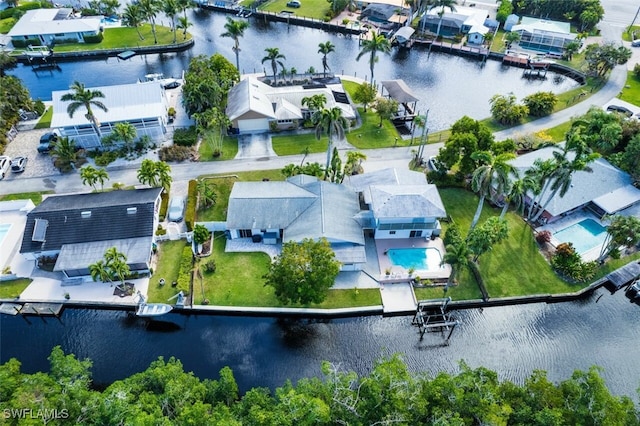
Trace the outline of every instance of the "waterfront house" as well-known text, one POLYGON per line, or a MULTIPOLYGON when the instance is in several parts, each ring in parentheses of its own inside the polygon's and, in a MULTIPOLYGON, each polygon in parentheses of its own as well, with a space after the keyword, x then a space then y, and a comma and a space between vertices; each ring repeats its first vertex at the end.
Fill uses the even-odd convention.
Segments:
POLYGON ((61 195, 53 195, 46 198, 36 207, 28 213, 21 245, 20 252, 26 259, 36 261, 46 258, 55 261, 54 271, 63 272, 67 278, 89 276, 88 266, 102 259, 105 251, 112 247, 125 254, 131 271, 143 273, 149 270, 155 230, 159 221, 158 217, 161 188, 121 190, 107 192, 61 195))
POLYGON ((440 235, 441 229, 439 219, 447 216, 444 206, 436 186, 432 184, 428 184, 424 173, 391 168, 363 174, 351 176, 345 179, 345 184, 360 195, 361 204, 364 208, 358 216, 364 229, 372 231, 375 239, 435 238, 440 235))
POLYGON ((49 46, 55 43, 73 43, 96 42, 101 33, 102 28, 101 17, 76 17, 70 8, 52 8, 48 9, 40 9, 28 10, 11 29, 8 34, 15 48, 21 48, 28 45, 43 46, 49 46))
POLYGON ((283 182, 268 181, 264 182, 238 182, 234 184, 230 195, 226 222, 227 234, 230 239, 248 238, 268 244, 274 244, 293 241, 300 242, 307 237, 316 240, 326 238, 330 244, 343 271, 361 269, 366 260, 364 236, 356 217, 359 212, 358 195, 346 186, 319 180, 315 177, 304 175, 296 175, 283 182))
POLYGON ((474 25, 469 31, 467 35, 467 43, 472 44, 480 45, 484 43, 484 39, 487 33, 491 30, 483 25, 474 25))
POLYGON ((576 39, 576 34, 571 34, 570 23, 542 19, 529 17, 523 17, 519 24, 511 26, 511 30, 520 34, 520 40, 518 43, 520 47, 546 53, 563 54, 565 47, 576 39))
POLYGON ((455 6, 456 11, 451 11, 446 8, 441 20, 439 13, 442 8, 435 8, 428 11, 424 14, 420 21, 419 28, 427 30, 435 34, 438 30, 440 24, 440 35, 447 37, 453 36, 457 34, 466 34, 475 26, 484 26, 484 22, 488 17, 486 10, 475 8, 459 6, 455 6))
POLYGON ((340 82, 329 84, 311 80, 303 85, 270 86, 253 77, 247 76, 229 91, 226 113, 231 122, 231 126, 237 133, 258 133, 279 130, 294 129, 301 125, 304 120, 310 118, 311 113, 306 106, 302 105, 302 100, 306 97, 310 98, 315 95, 324 95, 326 100, 325 108, 337 107, 341 109, 343 117, 349 120, 355 119, 356 115, 340 82))
MULTIPOLYGON (((607 214, 625 214, 625 210, 640 205, 640 190, 634 186, 630 175, 613 166, 604 159, 600 158, 589 164, 593 172, 581 171, 576 172, 572 175, 571 186, 562 198, 558 193, 547 205, 541 217, 543 222, 552 222, 581 209, 587 209, 600 218, 607 214)), ((543 148, 520 156, 510 162, 521 176, 532 167, 537 159, 545 160, 553 158, 554 147, 543 148)), ((526 200, 527 205, 532 202, 533 194, 529 194, 526 200)))
MULTIPOLYGON (((148 82, 87 88, 87 90, 99 90, 104 94, 104 98, 99 98, 109 110, 107 112, 95 107, 92 110, 99 123, 101 136, 106 136, 110 134, 117 123, 128 122, 136 128, 138 138, 144 134, 155 140, 161 139, 166 131, 169 103, 164 89, 160 83, 155 81, 148 82)), ((61 100, 62 96, 70 91, 52 91, 53 115, 50 127, 59 129, 61 135, 74 140, 79 147, 90 148, 101 146, 101 139, 85 116, 85 110, 81 107, 71 118, 67 112, 68 103, 61 100)))
POLYGON ((402 8, 398 8, 396 5, 379 3, 369 3, 362 11, 360 18, 363 21, 369 21, 379 27, 387 29, 405 25, 408 18, 408 11, 402 8))

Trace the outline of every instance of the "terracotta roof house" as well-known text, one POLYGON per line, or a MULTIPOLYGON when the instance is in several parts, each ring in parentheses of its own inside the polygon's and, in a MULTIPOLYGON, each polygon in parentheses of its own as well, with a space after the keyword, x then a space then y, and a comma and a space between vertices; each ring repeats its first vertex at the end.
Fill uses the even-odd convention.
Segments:
POLYGON ((303 98, 318 95, 324 95, 326 100, 325 108, 337 107, 341 109, 343 117, 349 120, 355 119, 355 112, 346 95, 341 83, 332 84, 316 83, 306 85, 282 86, 273 87, 263 83, 254 77, 246 77, 229 91, 226 113, 231 123, 231 127, 239 133, 261 133, 270 131, 271 126, 281 129, 297 128, 301 121, 310 117, 310 112, 302 103, 303 98))
POLYGON ((317 240, 323 238, 328 240, 342 266, 342 270, 359 270, 366 261, 364 235, 356 217, 360 209, 357 195, 346 186, 319 180, 313 176, 299 175, 290 178, 283 182, 236 182, 230 194, 226 225, 229 238, 233 239, 251 237, 260 239, 267 244, 294 241, 299 242, 306 238, 317 240))
POLYGON ((94 17, 78 18, 74 16, 72 8, 52 8, 50 9, 42 9, 28 10, 11 29, 8 34, 14 44, 14 47, 23 47, 27 45, 50 45, 55 42, 70 41, 81 43, 85 42, 85 37, 94 37, 100 34, 101 28, 101 17, 94 17))
MULTIPOLYGON (((98 99, 108 108, 107 112, 95 107, 91 108, 99 123, 101 136, 106 136, 110 134, 117 123, 127 122, 133 125, 136 129, 138 137, 146 135, 155 140, 162 138, 166 132, 167 115, 169 104, 165 91, 160 83, 153 81, 149 82, 86 88, 90 90, 99 90, 104 94, 104 98, 98 99)), ((59 129, 62 136, 66 136, 74 140, 79 147, 90 148, 101 146, 101 139, 85 116, 85 110, 81 107, 71 118, 66 111, 69 103, 61 100, 62 96, 71 92, 68 90, 52 92, 53 115, 50 127, 59 129)))
POLYGON ((127 256, 127 262, 131 271, 148 272, 155 232, 158 221, 161 187, 149 189, 123 190, 106 192, 49 196, 28 214, 21 245, 20 253, 28 259, 35 260, 43 256, 57 257, 53 271, 61 271, 68 277, 80 277, 89 275, 88 266, 103 258, 104 253, 108 248, 115 247, 127 256))
MULTIPOLYGON (((547 206, 542 216, 546 222, 552 222, 577 210, 584 208, 588 209, 600 217, 606 214, 615 214, 640 203, 640 190, 634 186, 630 175, 618 169, 605 160, 601 158, 589 164, 592 172, 583 171, 575 172, 572 177, 571 186, 563 197, 556 195, 547 206)), ((536 159, 546 160, 553 157, 554 147, 547 147, 518 157, 510 162, 518 171, 520 176, 524 175, 524 172, 532 167, 536 159)), ((528 197, 527 203, 531 203, 531 197, 528 197)))

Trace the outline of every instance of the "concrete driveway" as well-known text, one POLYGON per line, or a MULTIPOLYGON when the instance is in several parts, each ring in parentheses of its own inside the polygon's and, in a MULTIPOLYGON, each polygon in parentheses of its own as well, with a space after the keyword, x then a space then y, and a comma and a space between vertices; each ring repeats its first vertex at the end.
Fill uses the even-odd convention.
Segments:
POLYGON ((235 158, 237 159, 264 158, 275 157, 276 153, 273 151, 272 144, 271 135, 267 133, 261 133, 259 134, 247 134, 238 136, 238 152, 235 158))
POLYGON ((54 167, 51 157, 47 154, 41 154, 37 152, 40 137, 51 129, 41 129, 37 130, 30 130, 20 131, 12 142, 7 145, 4 154, 12 158, 19 156, 24 156, 28 158, 27 165, 24 172, 20 173, 8 173, 5 178, 6 181, 13 181, 22 179, 35 177, 58 176, 62 174, 54 167))

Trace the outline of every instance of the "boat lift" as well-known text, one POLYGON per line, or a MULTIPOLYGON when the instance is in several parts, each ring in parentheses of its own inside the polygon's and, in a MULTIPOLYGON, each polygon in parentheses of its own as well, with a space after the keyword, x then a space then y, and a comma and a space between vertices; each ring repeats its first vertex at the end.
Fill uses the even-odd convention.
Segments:
POLYGON ((420 340, 422 340, 424 335, 427 331, 432 332, 442 332, 449 331, 445 339, 448 342, 455 328, 460 323, 447 312, 448 303, 451 301, 451 297, 437 299, 427 300, 422 300, 418 302, 415 315, 412 321, 412 325, 418 327, 420 335, 420 340))

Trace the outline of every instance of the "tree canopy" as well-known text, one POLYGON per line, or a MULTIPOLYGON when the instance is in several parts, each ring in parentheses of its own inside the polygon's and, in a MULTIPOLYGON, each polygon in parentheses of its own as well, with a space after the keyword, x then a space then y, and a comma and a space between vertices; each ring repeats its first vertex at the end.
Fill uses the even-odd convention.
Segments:
MULTIPOLYGON (((59 425, 191 425, 214 424, 229 426, 252 425, 371 425, 375 424, 424 425, 513 425, 521 426, 580 425, 634 426, 640 424, 637 410, 631 397, 611 395, 597 367, 573 373, 571 377, 556 383, 551 382, 544 371, 536 370, 521 384, 500 380, 496 372, 482 367, 472 368, 460 360, 456 374, 441 372, 434 376, 412 373, 399 355, 378 360, 367 375, 359 375, 325 361, 321 366, 321 377, 305 378, 294 384, 288 381, 276 389, 252 388, 241 395, 233 372, 227 367, 222 368, 217 379, 199 379, 175 358, 158 358, 144 371, 114 382, 102 390, 92 389, 91 360, 80 360, 56 346, 49 357, 50 371, 30 374, 21 371, 21 363, 14 358, 0 366, 0 410, 25 409, 27 413, 47 413, 49 423, 59 425)), ((9 412, 8 424, 43 424, 43 418, 19 418, 20 411, 9 412)))
POLYGON ((285 304, 294 304, 298 303, 305 305, 312 303, 320 303, 325 299, 339 272, 340 264, 336 259, 328 241, 324 239, 317 241, 308 238, 299 243, 292 241, 283 244, 281 253, 271 265, 268 272, 264 275, 265 285, 273 287, 278 300, 285 304))
POLYGON ((236 67, 222 55, 215 54, 210 57, 202 55, 193 58, 185 75, 185 83, 183 87, 183 95, 182 102, 186 112, 190 115, 203 112, 212 108, 217 108, 224 111, 226 105, 228 92, 239 79, 239 73, 236 67))

